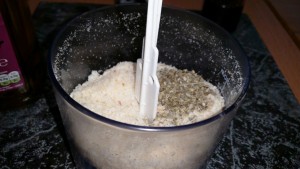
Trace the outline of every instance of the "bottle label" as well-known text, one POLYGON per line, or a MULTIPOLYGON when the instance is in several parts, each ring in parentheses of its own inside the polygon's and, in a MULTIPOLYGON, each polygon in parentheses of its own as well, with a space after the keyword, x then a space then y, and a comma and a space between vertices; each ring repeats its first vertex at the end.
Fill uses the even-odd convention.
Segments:
POLYGON ((24 86, 24 80, 21 73, 16 57, 16 55, 13 49, 12 44, 10 39, 3 19, 1 13, 0 15, 0 93, 6 91, 22 87, 24 86))

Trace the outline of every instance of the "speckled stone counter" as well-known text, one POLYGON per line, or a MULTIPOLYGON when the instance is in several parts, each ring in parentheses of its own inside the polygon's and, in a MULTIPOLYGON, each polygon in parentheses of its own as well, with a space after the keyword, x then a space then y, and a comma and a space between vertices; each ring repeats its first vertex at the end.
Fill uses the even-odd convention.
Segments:
MULTIPOLYGON (((252 70, 252 76, 251 83, 248 93, 241 106, 236 116, 231 123, 224 137, 215 151, 212 157, 208 162, 207 169, 226 169, 230 168, 265 169, 279 168, 286 169, 300 169, 300 106, 295 99, 284 78, 278 69, 271 56, 260 39, 254 27, 246 16, 242 16, 240 23, 234 35, 240 43, 249 57, 252 70)), ((50 84, 46 83, 44 96, 40 99, 24 108, 11 111, 1 111, 0 116, 0 168, 4 169, 13 168, 75 168, 65 137, 59 113, 53 95, 50 84)), ((46 57, 47 50, 57 32, 64 23, 83 12, 100 7, 92 5, 48 4, 46 3, 41 3, 34 16, 34 20, 39 41, 46 57)))

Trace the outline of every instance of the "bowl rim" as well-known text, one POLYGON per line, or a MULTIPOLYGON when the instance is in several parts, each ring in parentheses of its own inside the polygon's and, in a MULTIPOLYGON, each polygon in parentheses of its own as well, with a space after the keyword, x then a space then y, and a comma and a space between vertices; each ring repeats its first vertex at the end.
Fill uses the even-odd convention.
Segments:
POLYGON ((112 126, 130 130, 138 131, 153 132, 169 132, 174 131, 185 130, 199 127, 207 124, 217 120, 228 114, 238 107, 245 96, 249 87, 251 74, 251 69, 248 57, 238 41, 228 32, 223 28, 206 18, 194 12, 189 11, 181 9, 165 6, 163 8, 174 10, 196 16, 220 30, 226 36, 236 44, 239 48, 241 53, 242 53, 247 65, 246 69, 247 77, 244 78, 242 85, 242 90, 239 95, 234 102, 225 109, 219 113, 212 116, 206 119, 190 124, 175 126, 158 127, 152 126, 142 126, 120 122, 100 115, 86 108, 74 100, 62 87, 57 80, 53 70, 53 64, 54 56, 53 52, 58 41, 62 34, 68 27, 70 25, 82 16, 89 15, 96 12, 103 11, 107 9, 114 8, 130 6, 141 6, 145 4, 136 3, 134 4, 120 4, 101 7, 96 9, 85 12, 75 17, 66 23, 63 27, 57 34, 54 39, 48 52, 47 63, 48 75, 53 86, 61 96, 63 99, 80 112, 96 120, 112 126))

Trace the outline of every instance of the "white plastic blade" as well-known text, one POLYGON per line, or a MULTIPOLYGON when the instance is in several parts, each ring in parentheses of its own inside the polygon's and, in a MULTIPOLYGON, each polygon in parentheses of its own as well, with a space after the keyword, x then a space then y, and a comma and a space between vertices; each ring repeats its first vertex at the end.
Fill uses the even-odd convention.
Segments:
POLYGON ((146 34, 143 44, 143 48, 142 59, 137 59, 136 78, 136 88, 135 86, 136 93, 136 97, 140 104, 140 115, 144 118, 149 119, 147 120, 152 120, 156 117, 158 100, 159 90, 159 82, 156 74, 158 58, 158 50, 156 46, 157 42, 159 27, 161 12, 162 4, 162 0, 150 0, 148 3, 147 15, 147 19, 146 34))

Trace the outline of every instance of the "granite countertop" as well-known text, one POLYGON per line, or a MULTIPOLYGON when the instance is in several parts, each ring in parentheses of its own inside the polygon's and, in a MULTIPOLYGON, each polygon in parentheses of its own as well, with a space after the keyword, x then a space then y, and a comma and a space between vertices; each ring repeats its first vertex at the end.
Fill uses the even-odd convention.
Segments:
MULTIPOLYGON (((300 168, 300 107, 280 71, 247 16, 243 15, 237 29, 233 34, 240 43, 249 57, 252 70, 252 77, 250 87, 246 96, 236 116, 231 123, 226 133, 208 163, 207 169, 232 168, 269 169, 273 168, 294 169, 300 168)), ((45 86, 45 93, 40 99, 24 108, 11 111, 0 112, 0 168, 6 169, 11 168, 75 168, 68 147, 59 113, 50 84, 45 86)), ((100 7, 95 5, 55 4, 41 3, 38 8, 34 16, 34 21, 39 41, 46 57, 47 50, 52 41, 54 36, 64 23, 76 16, 86 11, 100 7)))

